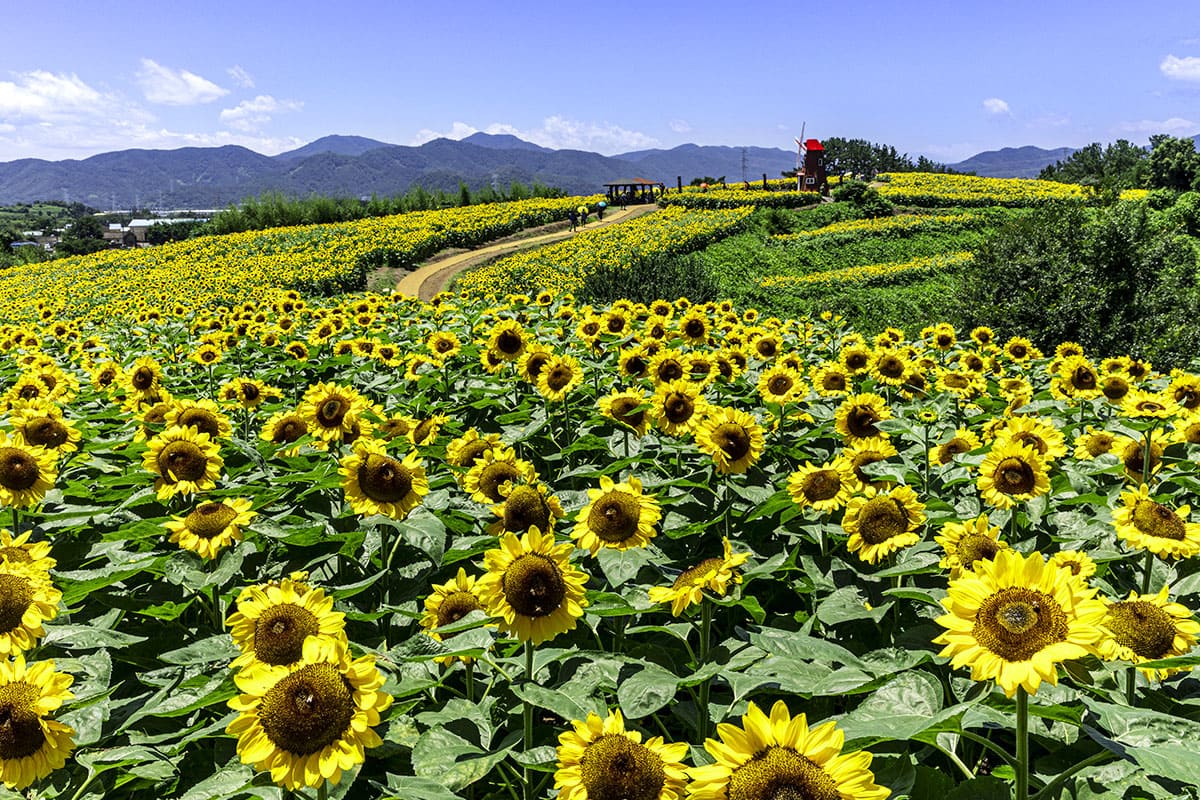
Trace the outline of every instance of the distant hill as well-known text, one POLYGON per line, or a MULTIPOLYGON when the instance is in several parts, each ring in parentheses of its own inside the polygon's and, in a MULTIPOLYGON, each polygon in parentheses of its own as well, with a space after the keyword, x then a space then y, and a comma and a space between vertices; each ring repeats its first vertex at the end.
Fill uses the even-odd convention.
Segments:
POLYGON ((965 160, 948 166, 958 172, 972 172, 983 177, 1016 178, 1036 178, 1043 168, 1068 158, 1075 152, 1074 148, 1064 147, 1052 149, 1045 149, 1033 146, 1023 146, 979 153, 965 160))
MULTIPOLYGON (((726 176, 730 184, 742 180, 742 148, 691 145, 612 156, 577 150, 552 150, 509 135, 477 133, 461 141, 439 138, 416 147, 394 145, 359 136, 327 136, 271 158, 237 146, 172 150, 124 150, 80 160, 50 161, 31 159, 0 163, 0 205, 47 199, 79 201, 101 209, 139 207, 216 208, 273 190, 296 197, 317 194, 334 196, 397 195, 419 185, 431 190, 456 191, 461 181, 476 189, 491 186, 505 190, 514 181, 555 186, 571 193, 601 192, 605 183, 639 176, 669 184, 705 176, 726 176)), ((782 149, 745 147, 747 178, 755 181, 764 173, 773 178, 794 165, 794 155, 782 149)))
POLYGON ((339 135, 330 135, 321 138, 299 148, 274 156, 278 160, 295 160, 323 153, 331 153, 339 155, 356 156, 373 149, 392 146, 387 143, 364 137, 339 135))

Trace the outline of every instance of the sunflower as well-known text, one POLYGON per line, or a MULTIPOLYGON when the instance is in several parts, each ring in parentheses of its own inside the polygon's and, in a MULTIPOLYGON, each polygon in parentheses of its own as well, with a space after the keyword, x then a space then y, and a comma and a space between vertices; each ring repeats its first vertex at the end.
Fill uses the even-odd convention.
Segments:
POLYGON ((77 451, 81 435, 72 422, 65 419, 62 411, 56 404, 46 401, 36 401, 32 403, 22 402, 14 406, 10 414, 9 422, 13 429, 14 440, 21 445, 42 447, 53 453, 62 454, 77 451))
POLYGON ((1091 654, 1103 636, 1104 603, 1068 570, 1046 563, 1039 551, 1025 556, 1013 550, 1001 550, 993 560, 976 561, 976 568, 949 582, 948 595, 941 602, 947 613, 935 619, 945 630, 933 642, 945 646, 939 655, 951 658, 952 667, 971 666, 973 680, 994 679, 1010 698, 1020 686, 1033 695, 1042 681, 1057 684, 1057 663, 1091 654))
POLYGON ((486 337, 486 350, 502 362, 514 362, 520 359, 526 348, 527 338, 524 328, 520 323, 514 320, 501 320, 492 326, 486 337))
POLYGON ((445 424, 448 418, 445 414, 435 414, 423 419, 413 420, 410 428, 407 432, 408 439, 415 446, 429 446, 433 444, 441 427, 445 424))
POLYGON ((872 755, 864 750, 843 755, 844 734, 832 720, 810 729, 804 713, 792 718, 783 700, 773 704, 769 717, 751 700, 739 726, 724 722, 716 728, 721 740, 707 739, 704 747, 716 762, 687 770, 692 782, 688 787, 688 800, 767 800, 771 798, 803 798, 807 800, 838 800, 843 797, 858 800, 884 800, 891 794, 888 789, 877 785, 870 769, 872 755))
POLYGON ((5 431, 0 431, 0 504, 17 508, 28 508, 40 503, 57 479, 54 453, 40 446, 23 443, 20 437, 12 438, 5 431))
MULTIPOLYGON (((484 609, 478 593, 476 577, 468 575, 465 569, 460 567, 454 579, 443 584, 432 585, 432 592, 424 599, 424 613, 419 621, 426 634, 437 641, 443 641, 443 636, 438 632, 438 628, 457 622, 471 612, 484 609)), ((468 661, 470 657, 458 657, 435 657, 435 663, 450 664, 457 658, 468 661)))
POLYGON ((1200 524, 1189 521, 1190 507, 1186 505, 1173 509, 1156 501, 1151 497, 1147 486, 1143 483, 1137 491, 1125 491, 1120 496, 1122 506, 1113 510, 1112 515, 1118 538, 1132 547, 1149 551, 1161 558, 1189 558, 1200 554, 1200 524))
POLYGON ((674 581, 670 587, 651 587, 648 594, 651 604, 671 602, 672 616, 681 616, 690 606, 699 604, 703 600, 705 588, 719 596, 725 596, 731 584, 742 582, 742 576, 735 570, 749 559, 749 554, 733 554, 729 538, 724 538, 723 543, 723 556, 701 560, 698 564, 683 571, 674 581))
POLYGON ((1052 555, 1048 560, 1052 564, 1067 569, 1078 579, 1085 582, 1096 573, 1096 564, 1085 552, 1074 550, 1062 550, 1052 555))
POLYGON ((685 312, 679 319, 677 325, 678 332, 688 344, 695 346, 704 344, 708 341, 711 323, 707 315, 702 309, 695 307, 685 312))
POLYGON ((225 403, 235 403, 246 409, 258 408, 267 398, 278 399, 282 396, 280 390, 266 384, 262 380, 247 378, 236 378, 223 384, 219 390, 219 395, 225 403))
POLYGON ((231 709, 240 713, 225 730, 238 738, 237 752, 243 762, 270 773, 273 781, 291 790, 323 786, 327 780, 337 784, 343 772, 365 761, 364 750, 383 743, 373 729, 394 698, 382 690, 384 678, 376 666, 374 655, 352 660, 344 643, 325 651, 306 643, 304 663, 294 670, 282 666, 239 672, 234 680, 242 694, 228 702, 231 709))
MULTIPOLYGON (((1181 604, 1168 600, 1168 587, 1164 586, 1157 594, 1138 594, 1132 591, 1126 600, 1117 602, 1105 601, 1108 612, 1102 623, 1110 635, 1104 638, 1099 645, 1099 654, 1107 660, 1123 660, 1136 664, 1186 654, 1196 645, 1200 627, 1193 619, 1193 612, 1181 604)), ((1164 679, 1174 672, 1190 671, 1189 667, 1159 669, 1151 668, 1141 670, 1148 679, 1164 679)))
POLYGON ((609 476, 601 476, 599 489, 588 489, 589 503, 578 513, 576 525, 571 532, 579 547, 589 550, 592 556, 605 547, 621 550, 646 546, 656 534, 654 527, 661 518, 661 510, 656 497, 643 493, 641 480, 632 476, 622 483, 615 483, 609 476))
POLYGON ((839 360, 844 369, 851 375, 855 375, 865 373, 870 369, 874 355, 869 347, 862 343, 853 343, 845 346, 839 351, 839 360))
POLYGON ((74 679, 72 675, 55 671, 54 661, 48 660, 27 664, 23 656, 18 653, 14 659, 0 661, 0 732, 0 778, 8 788, 20 791, 64 766, 74 746, 73 737, 75 732, 69 725, 47 718, 75 695, 69 689, 74 679))
POLYGON ((141 356, 135 362, 123 375, 128 392, 138 398, 144 397, 155 394, 162 388, 163 373, 162 368, 156 360, 148 356, 141 356))
POLYGON ((790 403, 807 394, 808 388, 800 374, 796 371, 781 364, 776 364, 762 371, 756 387, 761 398, 766 402, 781 404, 790 403))
POLYGON ((1168 392, 1153 392, 1135 388, 1130 390, 1121 401, 1121 414, 1126 417, 1140 419, 1167 419, 1178 415, 1181 410, 1173 395, 1168 392))
POLYGON ((210 342, 205 342, 199 346, 188 355, 188 359, 203 366, 211 366, 220 362, 223 358, 223 350, 218 346, 210 342))
POLYGON ((689 745, 685 743, 666 744, 662 737, 652 737, 643 744, 640 732, 626 730, 622 713, 616 709, 603 719, 591 712, 585 720, 572 721, 573 730, 559 734, 558 767, 555 773, 555 787, 561 800, 680 800, 688 777, 681 760, 688 753, 689 745))
POLYGON ((354 512, 362 516, 380 514, 396 519, 404 519, 430 490, 423 464, 415 452, 409 452, 402 461, 387 454, 385 443, 380 441, 363 439, 355 442, 351 454, 341 460, 342 484, 346 498, 354 512))
POLYGON ((222 413, 216 403, 207 399, 198 400, 176 400, 166 413, 165 422, 168 426, 190 427, 201 433, 206 433, 214 440, 230 438, 232 431, 232 426, 228 417, 222 413))
POLYGON ((1011 442, 997 443, 984 459, 979 468, 980 474, 976 484, 985 502, 995 507, 1007 509, 1022 501, 1028 500, 1048 492, 1050 487, 1045 463, 1033 447, 1011 442))
POLYGON ((1032 359, 1036 359, 1041 357, 1041 352, 1035 347, 1029 339, 1023 337, 1015 336, 1007 341, 1003 347, 1004 354, 1009 358, 1015 362, 1022 363, 1032 359))
POLYGON ((1105 392, 1100 375, 1090 360, 1080 354, 1063 357, 1056 372, 1056 387, 1061 395, 1066 398, 1074 398, 1087 399, 1096 397, 1105 392))
POLYGON ((541 373, 554 356, 553 352, 543 345, 536 343, 531 343, 526 349, 520 360, 520 374, 526 381, 535 385, 537 384, 541 373))
POLYGON ((700 449, 712 456, 718 474, 743 474, 761 457, 764 446, 764 436, 762 428, 750 413, 740 410, 726 407, 710 408, 695 430, 696 442, 700 449))
POLYGON ((434 331, 426 338, 426 346, 432 357, 440 361, 444 361, 458 354, 461 350, 462 345, 457 335, 449 331, 434 331))
POLYGON ((897 456, 898 452, 888 439, 869 439, 856 442, 844 448, 841 455, 850 462, 856 477, 864 485, 869 485, 878 487, 887 485, 893 482, 889 477, 876 477, 868 474, 863 469, 873 464, 883 462, 892 457, 897 456))
POLYGON ((658 385, 651 401, 650 414, 660 429, 671 436, 682 437, 691 433, 703 418, 707 407, 696 386, 686 381, 680 380, 658 385))
POLYGON ((827 363, 813 367, 810 372, 814 390, 819 396, 826 397, 842 396, 850 393, 852 386, 851 376, 841 364, 832 362, 827 363))
POLYGON ((237 610, 228 617, 225 623, 241 653, 230 665, 235 670, 257 665, 293 667, 303 660, 305 643, 310 638, 315 638, 322 649, 331 649, 336 643, 345 641, 344 614, 333 610, 333 598, 326 596, 324 590, 310 586, 299 580, 289 579, 246 587, 239 594, 236 601, 237 610))
POLYGON ((1166 391, 1182 409, 1188 412, 1194 411, 1200 407, 1200 376, 1182 372, 1172 373, 1172 380, 1166 391))
POLYGON ((31 649, 45 633, 41 622, 56 618, 62 593, 52 585, 48 573, 31 563, 23 563, 5 559, 0 565, 0 656, 6 657, 31 649))
POLYGON ((939 567, 950 570, 950 578, 955 579, 961 576, 964 570, 972 569, 976 561, 994 559, 997 553, 1008 548, 1008 544, 1000 539, 1000 528, 990 525, 987 514, 982 514, 975 518, 964 522, 952 522, 944 524, 935 540, 943 549, 946 555, 939 563, 939 567))
POLYGON ((1150 441, 1148 470, 1146 470, 1146 460, 1145 443, 1142 438, 1132 438, 1121 436, 1114 442, 1113 451, 1121 459, 1126 477, 1130 480, 1141 483, 1146 475, 1153 475, 1161 469, 1164 445, 1163 439, 1153 436, 1150 441))
POLYGON ((158 477, 155 483, 157 495, 160 500, 179 494, 190 494, 214 488, 223 464, 218 447, 206 433, 198 433, 195 429, 172 426, 150 440, 149 448, 143 457, 143 467, 158 477))
POLYGON ((848 396, 836 411, 835 422, 836 431, 851 445, 861 440, 888 439, 887 434, 877 428, 877 423, 893 416, 885 398, 871 392, 848 396))
POLYGON ((1171 441, 1183 444, 1200 444, 1200 412, 1190 411, 1172 422, 1171 441))
POLYGON ((847 547, 864 561, 874 564, 889 555, 920 540, 917 531, 925 521, 924 506, 910 487, 902 484, 880 490, 868 486, 864 494, 849 500, 842 522, 842 527, 849 536, 847 547))
POLYGON ((1090 460, 1112 451, 1118 437, 1110 432, 1096 429, 1092 426, 1088 425, 1084 434, 1076 438, 1074 442, 1075 447, 1073 454, 1076 459, 1083 460, 1090 460))
POLYGON ((201 503, 185 517, 175 516, 163 525, 172 532, 169 541, 206 559, 215 558, 222 549, 242 540, 242 528, 249 524, 257 514, 251 510, 251 501, 243 498, 201 503))
POLYGON ((551 402, 561 402, 582 383, 583 375, 580 363, 576 358, 568 355, 552 355, 540 372, 537 379, 537 388, 540 394, 551 402))
POLYGON ((598 400, 599 411, 604 416, 618 423, 620 427, 631 431, 639 437, 644 436, 648 429, 649 417, 647 410, 649 400, 643 389, 632 389, 624 391, 614 390, 609 395, 598 400))
POLYGON ((1100 391, 1108 401, 1120 405, 1132 388, 1126 376, 1121 374, 1110 373, 1102 376, 1100 382, 1100 391))
POLYGON ((656 385, 668 383, 688 378, 688 369, 681 352, 669 349, 663 349, 652 356, 648 362, 647 373, 652 382, 656 385))
POLYGON ((34 542, 30 541, 33 531, 29 530, 14 538, 8 529, 0 529, 0 569, 5 561, 18 565, 22 565, 48 575, 50 570, 54 568, 57 562, 50 556, 51 548, 49 542, 44 541, 34 542))
POLYGON ((324 442, 330 443, 343 440, 345 434, 351 431, 353 421, 369 407, 368 401, 353 388, 322 382, 308 388, 296 412, 305 422, 309 433, 324 442))
POLYGON ((911 368, 910 362, 904 357, 903 353, 891 350, 876 351, 873 356, 869 371, 872 377, 879 383, 898 387, 904 383, 907 375, 911 368))
POLYGON ((502 484, 499 491, 503 498, 502 502, 492 506, 492 512, 499 518, 488 527, 489 534, 498 536, 505 532, 522 533, 533 527, 548 533, 552 532, 557 521, 563 517, 565 513, 558 498, 550 493, 546 486, 538 481, 529 484, 517 483, 508 483, 502 484))
POLYGON ((997 447, 1011 442, 1032 447, 1043 461, 1049 463, 1066 454, 1067 450, 1063 434, 1046 418, 1022 416, 1008 418, 1003 427, 995 431, 996 440, 993 446, 997 447))
MULTIPOLYGON (((304 418, 296 410, 275 412, 264 424, 260 436, 262 440, 279 446, 292 445, 300 439, 308 434, 308 425, 304 418)), ((299 452, 299 446, 295 445, 283 451, 283 455, 294 456, 299 452)), ((314 442, 314 445, 324 446, 324 442, 314 442)))
POLYGON ((574 628, 587 603, 584 588, 589 576, 576 568, 568 560, 574 545, 570 543, 556 544, 552 535, 542 533, 534 526, 520 537, 506 532, 500 539, 500 547, 486 552, 484 558, 488 572, 476 583, 480 598, 490 615, 498 618, 500 630, 536 645, 574 628))
POLYGON ((966 428, 957 428, 949 440, 929 450, 928 457, 931 463, 941 466, 953 462, 956 456, 970 452, 982 446, 979 439, 973 432, 966 428))
POLYGON ((854 472, 853 466, 849 460, 839 457, 815 467, 810 461, 789 476, 787 483, 787 490, 794 503, 801 508, 810 507, 819 512, 833 511, 845 506, 854 494, 861 490, 862 486, 854 472))
POLYGON ((503 448, 503 443, 498 434, 493 433, 482 435, 474 428, 470 428, 462 435, 449 442, 446 447, 445 461, 452 466, 463 468, 469 468, 488 450, 495 448, 503 448))
POLYGON ((501 502, 505 499, 501 493, 501 488, 506 482, 519 483, 531 483, 537 480, 537 473, 530 462, 517 458, 513 448, 498 447, 486 450, 477 458, 463 480, 463 487, 475 502, 488 505, 501 502))

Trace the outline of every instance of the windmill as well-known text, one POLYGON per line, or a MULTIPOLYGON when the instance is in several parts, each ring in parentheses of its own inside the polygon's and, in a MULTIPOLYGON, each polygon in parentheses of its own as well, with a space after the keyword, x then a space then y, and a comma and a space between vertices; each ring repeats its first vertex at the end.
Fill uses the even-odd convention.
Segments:
POLYGON ((798 148, 796 165, 797 177, 797 191, 813 191, 824 194, 828 191, 824 159, 824 148, 818 139, 804 139, 805 125, 802 125, 802 133, 800 138, 795 139, 798 148))
POLYGON ((806 127, 806 121, 802 123, 802 132, 800 137, 793 139, 797 145, 797 153, 795 165, 795 170, 797 177, 797 191, 801 191, 801 172, 803 164, 805 147, 804 144, 804 134, 806 127))

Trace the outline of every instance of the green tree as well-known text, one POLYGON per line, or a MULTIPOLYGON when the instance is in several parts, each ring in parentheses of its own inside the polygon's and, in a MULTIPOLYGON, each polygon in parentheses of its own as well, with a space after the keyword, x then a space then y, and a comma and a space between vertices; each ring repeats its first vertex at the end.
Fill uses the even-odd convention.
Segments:
POLYGON ((1101 191, 1118 192, 1124 189, 1145 187, 1149 173, 1149 153, 1142 148, 1122 139, 1103 148, 1097 141, 1079 149, 1066 159, 1044 168, 1039 174, 1040 179, 1092 186, 1101 191))
POLYGON ((57 255, 82 255, 105 249, 108 245, 103 236, 103 228, 99 220, 93 216, 88 215, 76 218, 65 231, 55 249, 57 255))
POLYGON ((1178 138, 1160 134, 1151 137, 1150 141, 1152 150, 1149 157, 1149 179, 1151 188, 1165 188, 1177 191, 1186 191, 1194 186, 1200 173, 1200 156, 1195 149, 1195 142, 1189 138, 1178 138))

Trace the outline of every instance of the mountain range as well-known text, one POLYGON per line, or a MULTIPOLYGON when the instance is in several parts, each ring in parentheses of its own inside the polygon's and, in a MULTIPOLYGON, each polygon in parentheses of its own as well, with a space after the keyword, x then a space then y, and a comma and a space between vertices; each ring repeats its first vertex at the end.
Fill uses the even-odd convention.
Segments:
MULTIPOLYGON (((607 156, 580 150, 546 148, 511 135, 478 133, 459 140, 439 138, 418 146, 399 146, 359 136, 329 135, 296 149, 269 157, 239 146, 161 150, 132 149, 105 153, 79 160, 24 159, 0 163, 0 205, 45 200, 79 201, 97 208, 219 208, 272 190, 291 196, 394 196, 414 186, 454 193, 462 181, 475 190, 489 185, 504 191, 515 181, 528 185, 536 182, 580 194, 603 191, 603 184, 639 177, 670 184, 703 176, 724 177, 730 184, 778 177, 795 166, 795 152, 778 148, 683 145, 670 149, 648 149, 607 156)), ((1070 156, 1072 148, 1045 149, 1030 146, 983 152, 949 167, 987 177, 1034 177, 1044 167, 1070 156)))

